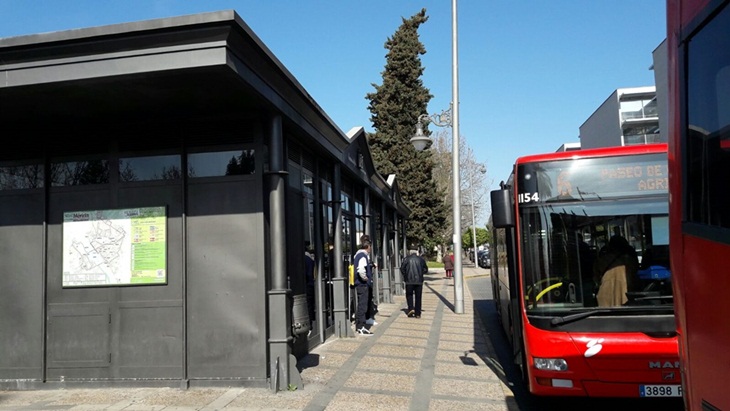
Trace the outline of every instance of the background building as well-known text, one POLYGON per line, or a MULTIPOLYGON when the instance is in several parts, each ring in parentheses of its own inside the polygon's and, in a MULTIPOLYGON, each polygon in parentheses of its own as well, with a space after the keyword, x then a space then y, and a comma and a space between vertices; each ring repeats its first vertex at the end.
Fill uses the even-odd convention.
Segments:
POLYGON ((622 146, 662 142, 666 142, 666 137, 660 132, 659 124, 656 89, 653 85, 649 87, 623 88, 615 90, 606 100, 579 128, 580 147, 584 149, 613 146, 622 146))

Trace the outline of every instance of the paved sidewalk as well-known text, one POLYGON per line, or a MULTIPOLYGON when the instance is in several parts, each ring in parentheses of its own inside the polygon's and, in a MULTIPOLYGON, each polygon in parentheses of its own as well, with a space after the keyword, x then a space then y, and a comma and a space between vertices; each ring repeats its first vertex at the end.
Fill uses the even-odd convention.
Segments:
POLYGON ((274 393, 264 388, 191 388, 187 390, 168 388, 116 388, 21 391, 0 391, 0 410, 122 410, 126 411, 253 410, 369 410, 460 410, 515 410, 511 390, 499 379, 502 374, 496 362, 493 348, 476 313, 467 283, 470 276, 487 274, 486 270, 465 266, 464 314, 454 314, 453 309, 454 292, 453 280, 444 278, 443 270, 430 270, 423 292, 423 313, 420 319, 406 317, 405 298, 397 295, 393 304, 379 304, 378 325, 373 327, 374 335, 329 340, 299 362, 304 386, 293 391, 274 393))

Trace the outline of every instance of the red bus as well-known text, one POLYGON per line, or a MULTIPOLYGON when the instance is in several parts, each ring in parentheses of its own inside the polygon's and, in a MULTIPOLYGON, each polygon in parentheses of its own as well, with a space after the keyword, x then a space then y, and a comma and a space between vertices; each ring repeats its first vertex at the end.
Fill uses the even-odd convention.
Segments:
POLYGON ((501 189, 491 192, 492 256, 491 281, 500 321, 512 345, 512 353, 532 394, 546 396, 623 397, 682 397, 682 392, 669 260, 667 144, 653 144, 553 153, 518 158, 508 181, 500 183, 501 189))
POLYGON ((667 42, 669 87, 668 91, 669 123, 670 217, 671 261, 685 401, 687 410, 730 410, 730 385, 726 376, 730 369, 730 299, 723 294, 730 286, 730 8, 729 1, 703 0, 669 0, 667 4, 667 42))

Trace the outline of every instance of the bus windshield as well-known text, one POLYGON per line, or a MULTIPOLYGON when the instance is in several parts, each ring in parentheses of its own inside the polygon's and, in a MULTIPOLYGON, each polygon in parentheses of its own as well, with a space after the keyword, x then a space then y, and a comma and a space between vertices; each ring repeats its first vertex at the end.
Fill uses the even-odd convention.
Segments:
POLYGON ((666 196, 658 195, 634 199, 534 204, 519 209, 520 217, 524 297, 528 314, 559 315, 568 311, 596 308, 609 311, 626 312, 639 306, 644 313, 648 309, 661 308, 664 313, 673 303, 669 263, 668 204, 666 196))

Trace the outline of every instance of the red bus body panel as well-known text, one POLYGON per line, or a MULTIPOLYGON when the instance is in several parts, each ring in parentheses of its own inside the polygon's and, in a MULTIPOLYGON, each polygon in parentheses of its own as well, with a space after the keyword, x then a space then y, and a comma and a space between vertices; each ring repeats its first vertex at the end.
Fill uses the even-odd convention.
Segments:
POLYGON ((706 8, 717 6, 721 2, 706 0, 667 0, 667 43, 668 51, 669 165, 671 270, 673 278, 673 289, 685 401, 688 411, 711 409, 703 406, 703 400, 722 410, 730 410, 730 384, 727 375, 730 370, 730 300, 725 291, 730 289, 730 246, 689 235, 683 233, 683 165, 682 140, 683 136, 682 111, 687 109, 680 100, 685 81, 680 73, 685 61, 680 49, 681 43, 687 36, 687 26, 697 27, 701 22, 696 19, 708 16, 706 8))
POLYGON ((533 394, 550 396, 631 397, 640 397, 639 384, 666 384, 677 385, 681 383, 677 343, 676 338, 654 338, 642 333, 572 333, 543 331, 526 323, 525 330, 525 345, 528 358, 536 357, 545 358, 564 358, 569 364, 569 370, 565 372, 554 372, 535 369, 533 366, 528 367, 530 379, 530 389, 533 394), (573 388, 564 388, 541 385, 536 382, 539 377, 550 379, 568 379, 572 381, 573 388))

